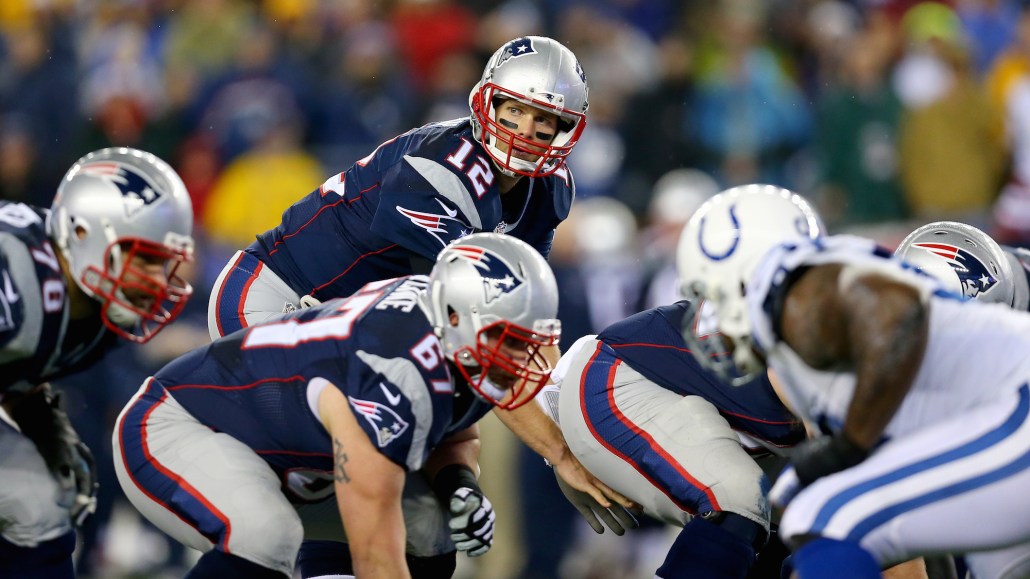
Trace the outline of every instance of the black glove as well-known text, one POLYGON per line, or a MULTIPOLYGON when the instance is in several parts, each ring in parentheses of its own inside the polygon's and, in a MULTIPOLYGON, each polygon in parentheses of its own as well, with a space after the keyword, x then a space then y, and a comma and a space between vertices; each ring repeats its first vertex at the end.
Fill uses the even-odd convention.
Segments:
POLYGON ((449 526, 451 530, 451 538, 458 550, 465 551, 471 558, 485 554, 492 546, 496 515, 489 500, 480 489, 473 473, 467 466, 454 464, 446 466, 438 472, 433 482, 433 489, 438 498, 447 506, 450 516, 449 526))
POLYGON ((90 450, 79 438, 65 412, 60 409, 60 394, 50 395, 48 389, 43 388, 18 399, 11 410, 11 416, 23 434, 33 441, 51 473, 63 491, 61 504, 67 505, 73 525, 81 526, 96 509, 97 483, 95 461, 90 450))
POLYGON ((639 527, 639 523, 631 512, 613 500, 611 508, 605 508, 589 494, 578 490, 570 486, 556 473, 556 480, 562 493, 584 518, 595 532, 599 534, 603 534, 605 525, 617 535, 623 535, 626 529, 639 527))
POLYGON ((857 445, 844 434, 830 435, 808 440, 799 445, 791 455, 791 460, 799 482, 804 487, 822 477, 851 467, 863 461, 868 456, 869 451, 857 445))

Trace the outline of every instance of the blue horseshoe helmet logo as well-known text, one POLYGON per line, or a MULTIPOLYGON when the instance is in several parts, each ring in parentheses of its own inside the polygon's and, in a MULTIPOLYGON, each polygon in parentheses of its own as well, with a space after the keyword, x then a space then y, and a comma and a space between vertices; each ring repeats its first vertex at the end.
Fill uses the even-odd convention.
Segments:
POLYGON ((730 257, 738 247, 740 239, 740 235, 739 222, 735 213, 735 204, 730 206, 728 211, 734 231, 734 236, 731 245, 722 253, 715 253, 706 248, 703 240, 704 234, 703 234, 707 217, 702 217, 698 231, 698 244, 701 251, 706 257, 714 261, 719 261, 730 257))

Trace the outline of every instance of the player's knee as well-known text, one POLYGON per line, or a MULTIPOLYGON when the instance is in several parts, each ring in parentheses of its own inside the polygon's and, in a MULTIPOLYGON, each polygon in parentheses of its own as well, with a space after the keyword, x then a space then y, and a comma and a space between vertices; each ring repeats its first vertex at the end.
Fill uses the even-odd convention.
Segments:
POLYGON ((257 506, 256 509, 262 510, 262 515, 248 520, 246 525, 240 525, 233 529, 233 535, 230 540, 230 546, 233 551, 274 569, 281 569, 285 566, 292 569, 303 540, 303 526, 295 511, 286 512, 280 509, 257 506))

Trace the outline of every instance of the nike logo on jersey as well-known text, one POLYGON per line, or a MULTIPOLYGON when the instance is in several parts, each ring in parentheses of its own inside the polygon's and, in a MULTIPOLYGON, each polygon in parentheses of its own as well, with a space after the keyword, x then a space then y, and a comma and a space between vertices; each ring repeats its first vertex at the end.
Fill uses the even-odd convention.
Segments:
POLYGON ((396 406, 400 403, 401 399, 401 395, 398 393, 392 393, 383 382, 380 382, 380 386, 384 393, 387 399, 392 406, 396 406))
POLYGON ((444 203, 437 198, 436 200, 439 205, 443 208, 448 217, 455 218, 457 214, 457 210, 448 208, 444 203))

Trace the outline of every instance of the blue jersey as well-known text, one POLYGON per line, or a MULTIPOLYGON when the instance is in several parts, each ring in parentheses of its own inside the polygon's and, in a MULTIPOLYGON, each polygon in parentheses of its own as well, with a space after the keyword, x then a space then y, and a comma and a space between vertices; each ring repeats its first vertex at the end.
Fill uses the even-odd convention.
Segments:
POLYGON ((740 387, 734 387, 724 383, 712 372, 702 367, 689 351, 681 335, 688 302, 681 302, 644 311, 611 325, 599 334, 596 338, 613 349, 616 356, 656 384, 681 395, 697 395, 711 402, 735 429, 780 447, 793 446, 805 438, 804 428, 779 400, 767 378, 763 377, 740 387))
POLYGON ((83 321, 69 321, 68 287, 47 229, 48 211, 20 203, 0 202, 0 398, 6 392, 25 391, 38 384, 86 368, 117 343, 116 336, 105 329, 98 314, 83 321))
POLYGON ((493 407, 475 398, 467 386, 456 399, 452 376, 430 323, 416 301, 429 282, 425 276, 412 276, 370 284, 349 298, 333 300, 263 324, 240 330, 176 359, 157 373, 153 379, 199 421, 248 445, 280 473, 293 469, 332 470, 330 437, 317 417, 317 397, 323 387, 337 387, 347 398, 355 417, 379 452, 407 470, 418 470, 431 450, 447 435, 472 425, 493 407))
POLYGON ((554 230, 567 216, 574 196, 574 182, 566 167, 544 178, 524 178, 502 199, 495 170, 484 149, 474 138, 468 118, 419 127, 379 146, 376 150, 284 211, 281 225, 261 235, 245 250, 258 258, 300 295, 311 295, 322 300, 350 295, 366 283, 413 273, 411 259, 421 257, 431 262, 450 241, 481 230, 508 233, 529 243, 546 257, 549 253, 554 230))

